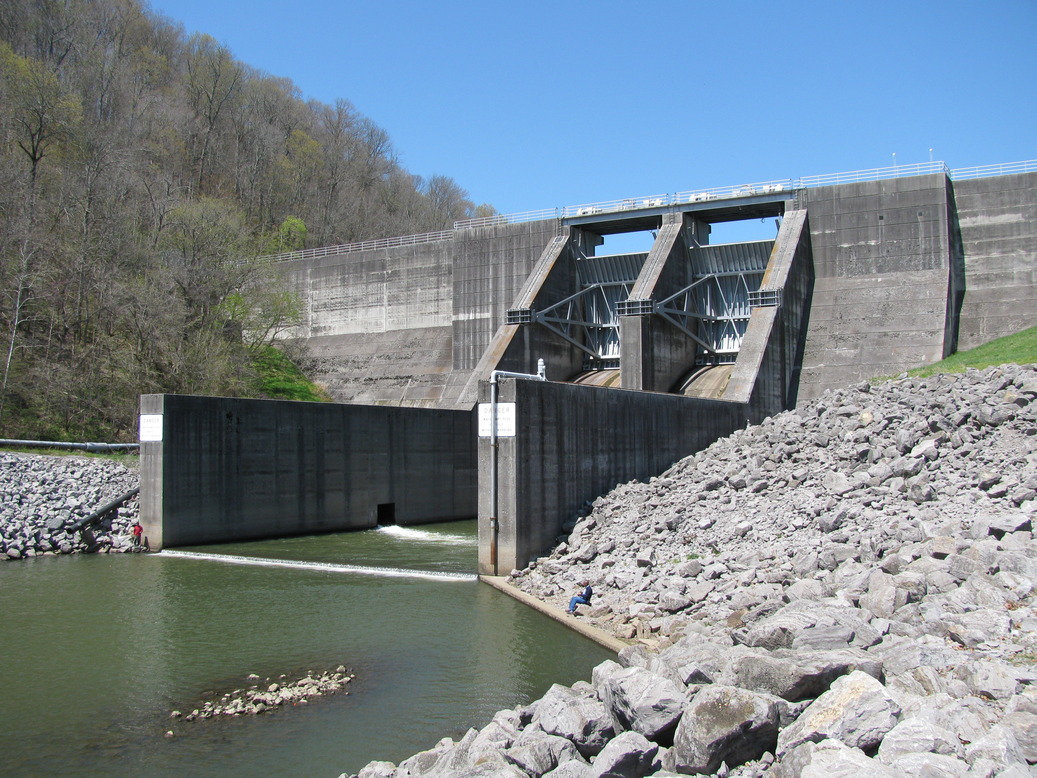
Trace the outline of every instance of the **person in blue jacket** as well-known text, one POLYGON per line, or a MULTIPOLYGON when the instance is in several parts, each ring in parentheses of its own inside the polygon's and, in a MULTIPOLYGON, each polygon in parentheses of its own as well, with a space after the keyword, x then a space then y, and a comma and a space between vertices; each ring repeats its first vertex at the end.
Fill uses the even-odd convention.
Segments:
POLYGON ((577 605, 589 605, 593 594, 592 587, 585 580, 583 592, 571 598, 567 612, 574 615, 577 605))

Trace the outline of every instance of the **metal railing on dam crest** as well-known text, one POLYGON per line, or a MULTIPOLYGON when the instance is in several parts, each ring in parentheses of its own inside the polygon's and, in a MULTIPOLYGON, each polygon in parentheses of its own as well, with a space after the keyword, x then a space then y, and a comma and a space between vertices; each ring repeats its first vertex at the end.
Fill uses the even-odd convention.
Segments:
POLYGON ((431 243, 452 239, 457 231, 482 227, 529 222, 555 218, 562 219, 666 207, 795 191, 799 189, 943 173, 953 180, 958 180, 1032 172, 1037 171, 1037 159, 965 168, 952 169, 944 162, 938 161, 796 178, 791 178, 729 186, 716 187, 590 203, 506 214, 499 214, 455 221, 452 229, 419 234, 363 241, 267 255, 266 260, 277 262, 316 258, 365 251, 431 243))

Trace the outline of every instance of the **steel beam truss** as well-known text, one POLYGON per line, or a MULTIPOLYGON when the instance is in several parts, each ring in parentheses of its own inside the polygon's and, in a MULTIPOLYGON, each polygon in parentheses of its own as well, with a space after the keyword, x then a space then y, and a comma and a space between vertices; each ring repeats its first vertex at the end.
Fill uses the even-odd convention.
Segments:
POLYGON ((539 324, 569 343, 584 354, 585 370, 619 367, 620 347, 618 307, 628 298, 646 257, 646 253, 597 256, 587 255, 580 244, 570 246, 579 281, 579 291, 542 309, 513 309, 508 311, 506 322, 510 324, 539 324))
POLYGON ((628 297, 634 281, 595 282, 586 286, 578 292, 542 310, 531 311, 530 321, 542 325, 581 351, 595 364, 617 362, 620 356, 619 323, 616 311, 618 302, 628 297))
POLYGON ((750 316, 749 295, 759 287, 764 272, 739 270, 704 275, 697 278, 688 286, 671 296, 656 302, 655 311, 697 343, 711 358, 723 361, 737 355, 750 316))
POLYGON ((587 256, 575 246, 577 263, 585 263, 580 274, 583 280, 579 291, 541 310, 513 309, 507 312, 507 324, 540 324, 585 354, 585 370, 618 366, 620 358, 619 317, 657 314, 696 343, 700 351, 699 362, 730 362, 737 356, 753 307, 780 304, 779 300, 762 300, 760 290, 768 252, 760 257, 737 257, 735 263, 742 266, 726 270, 712 268, 713 262, 704 262, 691 284, 661 300, 629 299, 645 255, 587 256), (638 256, 636 266, 630 264, 638 256))

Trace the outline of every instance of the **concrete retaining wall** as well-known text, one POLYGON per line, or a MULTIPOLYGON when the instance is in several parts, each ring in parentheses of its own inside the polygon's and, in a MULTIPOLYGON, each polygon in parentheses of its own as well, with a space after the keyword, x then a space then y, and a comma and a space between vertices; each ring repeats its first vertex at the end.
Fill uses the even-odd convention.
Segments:
POLYGON ((812 399, 827 390, 877 376, 894 375, 906 369, 942 359, 951 348, 947 332, 953 332, 948 301, 953 301, 954 271, 961 258, 953 258, 951 233, 952 203, 948 178, 940 174, 802 190, 797 196, 797 207, 808 210, 815 280, 799 395, 800 402, 812 399))
POLYGON ((1037 172, 954 182, 954 193, 965 267, 965 290, 960 325, 958 345, 959 349, 969 349, 993 339, 1017 332, 1037 323, 1037 172))
MULTIPOLYGON (((498 437, 496 490, 491 489, 493 455, 489 438, 479 438, 479 572, 486 575, 507 574, 552 547, 565 522, 575 516, 586 503, 621 483, 658 474, 672 463, 745 425, 745 404, 550 382, 504 379, 500 383, 500 402, 516 403, 516 415, 521 421, 514 437, 498 437), (495 515, 499 523, 496 551, 497 567, 492 564, 490 518, 495 515), (498 498, 494 507, 491 495, 495 490, 498 498)), ((486 382, 481 387, 482 401, 490 399, 486 382)))
POLYGON ((460 231, 455 236, 453 315, 454 369, 468 372, 476 367, 494 334, 504 322, 506 311, 513 306, 516 298, 547 245, 564 230, 556 219, 523 224, 505 225, 460 231))
POLYGON ((166 395, 144 395, 141 399, 141 415, 161 416, 162 440, 141 442, 141 521, 154 548, 375 527, 377 523, 414 524, 476 516, 475 432, 472 412, 166 395))
POLYGON ((422 407, 468 408, 475 398, 460 398, 464 386, 545 246, 562 229, 556 219, 518 224, 509 224, 456 231, 452 238, 428 243, 283 262, 286 283, 303 297, 304 322, 285 336, 304 340, 317 363, 315 374, 341 402, 422 407))

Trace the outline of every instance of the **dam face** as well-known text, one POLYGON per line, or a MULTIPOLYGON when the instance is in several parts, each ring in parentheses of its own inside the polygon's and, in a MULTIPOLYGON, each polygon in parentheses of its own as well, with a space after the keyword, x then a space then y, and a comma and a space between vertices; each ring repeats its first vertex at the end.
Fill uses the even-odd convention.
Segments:
MULTIPOLYGON (((287 283, 303 300, 304 320, 289 336, 304 341, 345 415, 368 413, 373 405, 385 411, 459 414, 466 433, 431 433, 417 426, 395 437, 383 462, 417 463, 405 479, 422 485, 436 505, 451 506, 436 517, 480 516, 480 573, 505 574, 551 547, 563 526, 590 501, 623 480, 645 479, 719 437, 842 385, 890 375, 1032 325, 1037 320, 1037 171, 956 180, 936 165, 920 174, 829 185, 798 186, 790 182, 560 211, 555 217, 509 224, 504 216, 459 226, 453 231, 281 255, 276 258, 287 283), (761 218, 777 224, 774 240, 710 244, 711 233, 720 223, 761 218), (654 237, 649 251, 623 255, 598 251, 609 235, 650 231, 654 237), (437 450, 452 472, 479 474, 447 478, 420 455, 437 450), (535 380, 543 359, 546 381, 535 380)), ((174 477, 168 463, 204 455, 210 436, 206 431, 143 444, 144 462, 164 476, 142 486, 142 515, 159 537, 177 537, 163 528, 163 508, 191 481, 174 477)), ((370 458, 351 459, 338 454, 366 444, 340 422, 327 428, 321 413, 297 415, 287 424, 305 443, 327 453, 298 459, 298 468, 344 468, 335 478, 344 495, 359 479, 349 474, 363 461, 365 479, 378 470, 370 458)), ((286 518, 265 533, 311 531, 313 509, 296 491, 270 493, 268 501, 286 518)), ((283 449, 284 432, 251 430, 247 450, 283 449)), ((319 529, 355 526, 356 516, 341 497, 319 529)), ((234 466, 234 441, 221 432, 225 453, 216 467, 225 479, 234 466)), ((175 407, 160 395, 143 398, 143 408, 175 407)), ((405 489, 402 470, 390 471, 391 489, 405 489)), ((406 523, 426 518, 401 510, 396 520, 406 523)), ((182 414, 172 429, 193 424, 182 414)), ((290 470, 283 456, 274 470, 290 470)))

